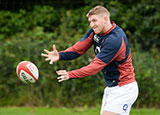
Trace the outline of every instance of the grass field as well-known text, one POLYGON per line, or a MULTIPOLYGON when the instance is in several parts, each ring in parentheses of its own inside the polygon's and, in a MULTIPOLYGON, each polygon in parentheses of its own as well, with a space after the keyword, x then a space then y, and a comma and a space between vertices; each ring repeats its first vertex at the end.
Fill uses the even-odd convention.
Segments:
MULTIPOLYGON (((0 115, 99 115, 99 112, 100 108, 76 108, 72 109, 66 108, 41 108, 43 107, 37 108, 33 108, 29 107, 31 108, 21 107, 3 107, 5 108, 0 108, 0 115)), ((132 115, 160 115, 160 110, 154 109, 132 109, 131 113, 129 114, 132 115)))

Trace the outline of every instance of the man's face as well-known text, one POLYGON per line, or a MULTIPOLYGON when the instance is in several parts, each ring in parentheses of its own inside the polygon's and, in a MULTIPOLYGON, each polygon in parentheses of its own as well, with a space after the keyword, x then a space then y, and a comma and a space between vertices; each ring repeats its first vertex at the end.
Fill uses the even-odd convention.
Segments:
POLYGON ((90 26, 94 31, 96 34, 103 34, 104 33, 104 29, 105 23, 104 24, 105 21, 103 16, 99 15, 92 15, 88 17, 88 20, 90 24, 90 26))

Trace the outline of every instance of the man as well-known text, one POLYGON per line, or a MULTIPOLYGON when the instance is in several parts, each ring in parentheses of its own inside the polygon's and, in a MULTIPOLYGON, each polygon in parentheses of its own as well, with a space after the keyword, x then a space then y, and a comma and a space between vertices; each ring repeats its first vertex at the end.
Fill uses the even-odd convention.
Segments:
POLYGON ((102 103, 101 111, 101 115, 129 115, 130 110, 132 105, 137 98, 138 94, 138 88, 137 83, 135 79, 134 69, 132 65, 131 53, 127 39, 126 35, 120 27, 113 22, 110 21, 110 14, 107 9, 102 6, 96 6, 89 11, 87 15, 90 26, 91 27, 84 37, 74 45, 64 51, 58 52, 56 49, 55 45, 53 45, 53 51, 49 51, 45 49, 43 50, 48 54, 41 54, 46 57, 46 61, 50 61, 50 63, 60 60, 71 60, 76 58, 84 54, 94 43, 94 50, 96 55, 92 62, 88 65, 76 70, 71 71, 61 70, 57 71, 58 77, 59 82, 73 78, 81 78, 93 75, 97 73, 102 70, 107 87, 105 88, 102 103))

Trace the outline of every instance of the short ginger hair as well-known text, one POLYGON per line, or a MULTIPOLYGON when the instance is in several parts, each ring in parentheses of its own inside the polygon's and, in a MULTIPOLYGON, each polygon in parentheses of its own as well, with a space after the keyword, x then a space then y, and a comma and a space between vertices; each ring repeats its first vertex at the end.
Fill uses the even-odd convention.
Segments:
POLYGON ((92 15, 103 14, 108 15, 106 16, 110 17, 110 13, 109 12, 105 7, 101 6, 97 6, 93 8, 87 13, 86 17, 87 16, 88 17, 92 15))

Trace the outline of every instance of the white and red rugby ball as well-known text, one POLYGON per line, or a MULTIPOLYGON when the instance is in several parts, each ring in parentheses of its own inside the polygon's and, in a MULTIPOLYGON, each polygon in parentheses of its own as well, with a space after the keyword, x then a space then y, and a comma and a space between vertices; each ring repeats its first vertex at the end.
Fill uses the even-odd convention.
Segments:
POLYGON ((16 71, 18 76, 21 81, 28 84, 29 83, 34 83, 38 80, 39 74, 39 73, 38 69, 36 65, 29 61, 21 61, 17 66, 16 71))

